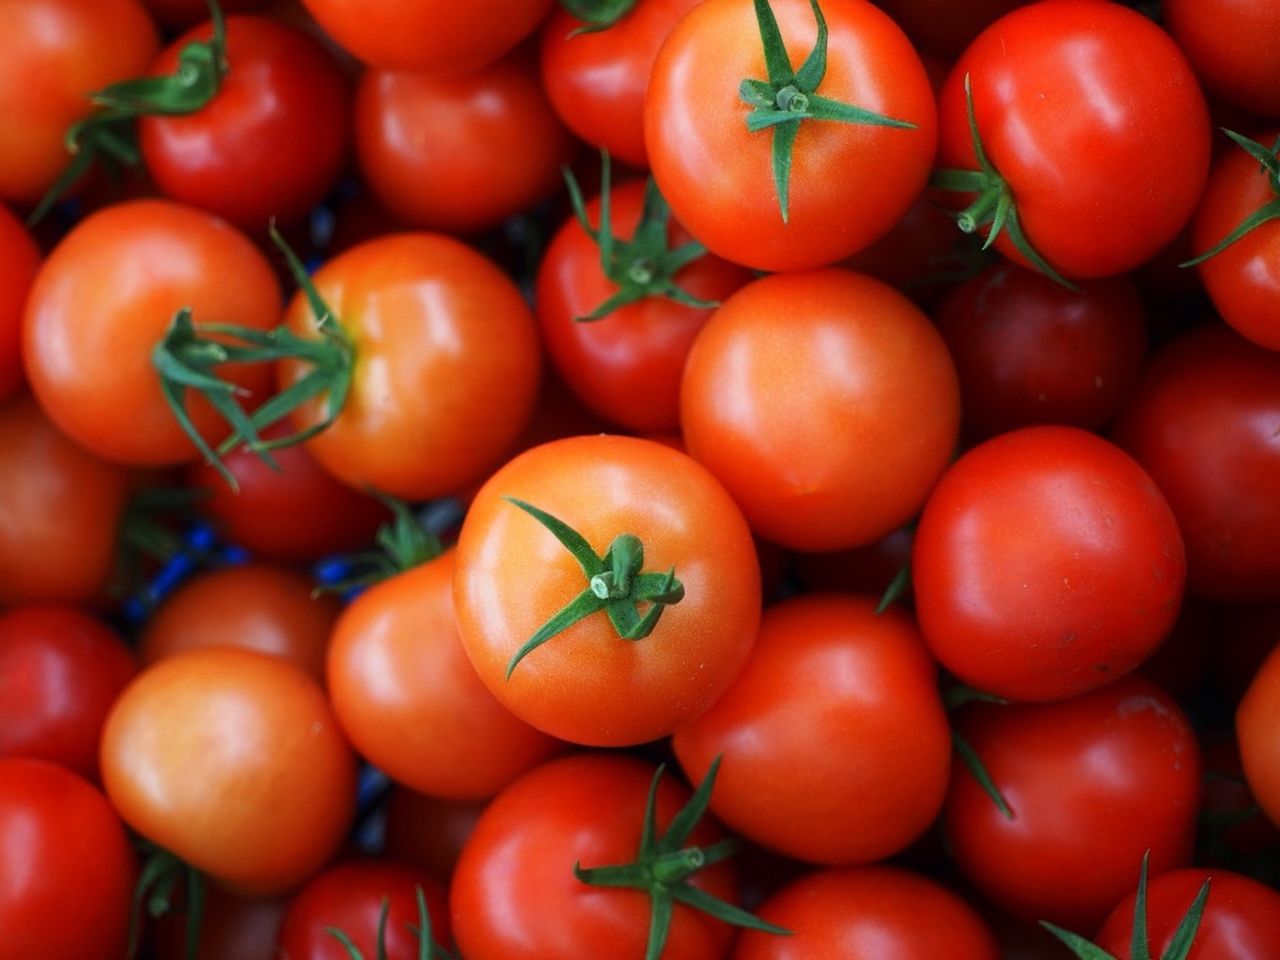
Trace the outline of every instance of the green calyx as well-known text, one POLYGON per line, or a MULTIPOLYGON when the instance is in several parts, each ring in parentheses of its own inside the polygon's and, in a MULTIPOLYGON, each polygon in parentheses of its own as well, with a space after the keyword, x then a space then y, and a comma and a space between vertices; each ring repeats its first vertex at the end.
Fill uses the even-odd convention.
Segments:
MULTIPOLYGON (((953 749, 967 770, 1005 818, 1011 820, 1016 819, 1015 814, 969 740, 953 728, 951 734, 953 749)), ((962 684, 954 684, 942 693, 944 708, 950 712, 971 703, 977 702, 1004 705, 1009 701, 962 684)))
MULTIPOLYGON (((434 941, 430 915, 421 886, 416 886, 415 891, 418 920, 417 926, 409 925, 410 930, 416 935, 419 942, 415 960, 457 960, 454 955, 434 941)), ((389 915, 389 899, 384 896, 381 903, 376 936, 376 960, 387 960, 386 931, 389 915)), ((324 932, 338 941, 350 960, 365 960, 364 955, 344 931, 335 927, 326 927, 324 932)))
POLYGON ((1006 231, 1015 249, 1043 274, 1069 290, 1078 293, 1078 288, 1059 274, 1031 245, 1022 228, 1012 190, 987 156, 975 118, 970 76, 966 73, 964 80, 967 118, 974 152, 980 169, 976 171, 948 169, 935 172, 930 181, 930 187, 943 192, 976 193, 976 199, 956 217, 958 226, 964 233, 972 233, 990 225, 982 250, 988 249, 1002 231, 1006 231))
POLYGON ((688 803, 675 815, 664 834, 658 837, 656 825, 656 796, 664 768, 659 766, 650 785, 637 857, 631 863, 584 869, 577 863, 574 867, 575 878, 591 886, 636 889, 648 894, 651 902, 650 926, 645 960, 658 960, 667 941, 675 903, 681 903, 734 926, 787 936, 791 931, 766 922, 690 883, 689 878, 699 870, 726 859, 736 851, 736 841, 726 839, 707 847, 687 847, 690 836, 707 809, 720 763, 718 756, 688 803))
POLYGON ((663 297, 694 308, 710 309, 719 306, 718 302, 696 298, 675 284, 675 276, 683 268, 707 254, 702 244, 693 241, 672 250, 668 244, 669 207, 651 176, 646 183, 641 219, 629 241, 613 236, 611 221, 611 169, 608 151, 601 151, 602 169, 599 230, 592 227, 586 213, 582 192, 571 171, 566 167, 563 171, 575 216, 583 229, 599 247, 603 272, 618 287, 617 291, 587 315, 575 318, 575 322, 589 322, 603 319, 620 307, 651 297, 663 297))
POLYGON ((341 559, 352 573, 348 578, 317 588, 317 593, 344 593, 352 589, 370 586, 431 561, 441 554, 443 547, 438 537, 429 530, 404 500, 374 490, 370 490, 393 514, 392 518, 380 526, 375 537, 376 549, 350 555, 341 559))
POLYGON ((1262 206, 1247 217, 1230 233, 1208 251, 1179 265, 1183 268, 1197 265, 1217 255, 1247 234, 1266 223, 1280 218, 1280 136, 1270 148, 1225 128, 1223 132, 1241 148, 1261 163, 1262 173, 1266 175, 1275 198, 1262 206))
MULTIPOLYGON (((1187 911, 1183 916, 1167 949, 1157 958, 1152 956, 1147 924, 1147 899, 1149 850, 1144 855, 1135 905, 1130 947, 1130 960, 1186 960, 1191 950, 1202 919, 1210 888, 1210 880, 1206 879, 1187 911)), ((1114 956, 1083 937, 1045 921, 1040 924, 1066 946, 1081 960, 1117 960, 1114 956)))
POLYGON ((237 483, 219 458, 242 445, 257 453, 268 465, 277 466, 269 451, 301 443, 327 428, 339 416, 350 389, 355 359, 355 346, 310 280, 302 264, 273 225, 269 234, 285 257, 317 320, 319 339, 298 337, 284 324, 267 331, 231 324, 210 323, 195 327, 189 307, 178 310, 164 338, 153 348, 152 363, 158 374, 165 399, 185 433, 234 490, 237 483), (300 360, 312 368, 296 382, 261 405, 249 416, 240 405, 241 388, 218 376, 216 368, 224 364, 247 364, 278 361, 286 359, 300 360), (202 394, 233 431, 215 452, 199 433, 187 411, 187 390, 202 394), (325 416, 319 423, 281 438, 264 442, 259 433, 313 398, 327 394, 325 416))
POLYGON ((629 13, 638 0, 559 0, 560 6, 584 24, 572 31, 569 37, 602 31, 610 27, 629 13))
POLYGON ((747 129, 752 132, 773 129, 772 156, 773 176, 783 223, 789 220, 789 181, 795 142, 800 125, 806 119, 910 129, 915 129, 917 125, 822 96, 816 92, 826 73, 828 34, 825 18, 816 0, 809 0, 817 23, 817 39, 814 47, 798 71, 793 69, 784 45, 779 27, 768 0, 753 0, 763 48, 768 80, 744 79, 738 88, 741 99, 753 108, 746 118, 747 129))
POLYGON ((536 648, 579 621, 602 611, 606 613, 618 637, 625 640, 642 640, 651 634, 666 607, 680 602, 684 597, 684 587, 676 577, 674 566, 664 573, 643 572, 644 557, 643 544, 636 536, 626 533, 618 535, 603 556, 597 554, 580 534, 561 520, 526 502, 510 497, 503 498, 530 515, 552 534, 575 558, 588 582, 583 591, 549 619, 510 659, 506 673, 508 680, 521 660, 536 648), (649 604, 643 616, 636 609, 639 604, 649 604))
POLYGON ((205 897, 204 877, 199 871, 164 849, 145 844, 144 849, 148 854, 134 889, 130 919, 127 954, 129 960, 137 956, 140 943, 140 929, 143 910, 152 918, 160 918, 178 910, 185 912, 184 949, 185 960, 195 960, 198 952, 205 897), (185 902, 181 908, 174 903, 179 880, 184 882, 185 902))

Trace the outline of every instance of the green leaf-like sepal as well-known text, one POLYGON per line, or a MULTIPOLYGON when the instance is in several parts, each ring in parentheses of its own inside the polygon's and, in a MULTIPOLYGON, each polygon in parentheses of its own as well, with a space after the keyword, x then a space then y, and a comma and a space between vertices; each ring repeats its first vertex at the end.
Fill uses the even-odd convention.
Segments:
POLYGON ((1239 225, 1205 253, 1179 264, 1183 268, 1195 266, 1217 255, 1254 230, 1266 223, 1280 219, 1280 136, 1270 148, 1230 130, 1222 131, 1248 154, 1258 160, 1276 198, 1260 207, 1244 219, 1239 225))

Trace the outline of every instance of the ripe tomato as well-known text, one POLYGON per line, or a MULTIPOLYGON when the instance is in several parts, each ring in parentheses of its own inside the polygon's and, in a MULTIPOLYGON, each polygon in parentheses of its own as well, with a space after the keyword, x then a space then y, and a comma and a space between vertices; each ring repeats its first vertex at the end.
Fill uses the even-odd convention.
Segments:
POLYGON ((497 471, 476 495, 459 535, 454 600, 462 641, 484 684, 516 715, 551 734, 578 743, 613 746, 640 743, 666 735, 708 707, 722 694, 746 660, 759 623, 760 576, 750 533, 736 505, 710 474, 686 455, 654 442, 618 436, 572 437, 528 450, 497 471), (640 538, 645 573, 671 570, 683 588, 683 598, 664 606, 650 636, 625 641, 603 608, 570 626, 509 668, 514 654, 554 615, 590 587, 582 566, 555 535, 507 498, 518 498, 575 528, 600 557, 625 533, 640 538))
POLYGON ((0 403, 16 393, 23 380, 20 346, 21 318, 30 287, 41 258, 40 251, 19 220, 4 206, 0 203, 0 403))
POLYGON ((916 606, 924 638, 939 661, 962 681, 984 691, 1015 700, 1055 700, 1102 686, 1136 667, 1159 646, 1178 616, 1186 570, 1184 551, 1173 512, 1149 476, 1120 449, 1093 434, 1069 427, 1028 427, 991 439, 965 455, 943 476, 927 504, 916 533, 912 562, 916 606))
POLYGON ((709 710, 676 731, 672 746, 691 781, 704 777, 716 755, 724 755, 711 810, 736 832, 787 855, 814 862, 834 864, 867 863, 890 856, 910 844, 936 819, 946 794, 952 750, 946 714, 936 686, 936 669, 910 617, 894 608, 877 617, 874 598, 813 594, 784 601, 766 610, 753 652, 735 682, 709 710))
POLYGON ((902 295, 872 278, 838 270, 765 276, 734 293, 703 328, 690 351, 682 382, 681 421, 689 452, 722 481, 742 508, 754 530, 769 540, 802 550, 833 550, 872 542, 907 522, 919 509, 950 458, 958 434, 959 394, 954 368, 943 341, 926 317, 902 295))
POLYGON ((386 804, 385 839, 385 852, 387 856, 422 868, 447 886, 461 851, 480 816, 488 804, 488 798, 480 801, 462 801, 448 800, 417 793, 402 786, 393 785, 386 804))
POLYGON ((125 955, 131 895, 137 868, 124 828, 104 796, 80 778, 58 765, 37 760, 0 757, 0 932, 0 960, 116 960, 125 955))
MULTIPOLYGON (((283 898, 240 898, 227 893, 216 886, 206 886, 200 925, 199 940, 195 960, 280 960, 277 944, 286 904, 283 898)), ((190 960, 186 953, 186 931, 187 915, 185 911, 168 913, 154 921, 151 926, 157 960, 190 960)))
POLYGON ((205 648, 169 658, 145 670, 121 695, 107 719, 101 746, 102 778, 113 804, 130 827, 237 893, 258 895, 282 892, 298 884, 330 859, 344 838, 354 808, 356 763, 319 686, 297 667, 264 654, 231 648, 205 648))
MULTIPOLYGON (((263 330, 276 326, 280 315, 280 292, 272 267, 247 238, 223 221, 201 211, 169 201, 145 200, 115 204, 89 216, 71 231, 46 259, 31 290, 24 320, 24 358, 32 391, 51 419, 69 438, 106 459, 139 465, 171 464, 195 459, 199 454, 166 403, 152 360, 152 350, 165 335, 177 310, 191 308, 196 323, 235 323, 263 330)), ((271 373, 267 366, 240 367, 224 375, 261 398, 271 373)), ((187 409, 203 435, 215 440, 220 421, 202 397, 195 396, 187 409)))
POLYGON ((1280 645, 1277 645, 1256 674, 1236 712, 1236 728, 1242 764, 1249 786, 1263 810, 1274 823, 1280 826, 1280 745, 1275 734, 1280 718, 1280 645))
POLYGON ((1093 930, 1133 884, 1147 849, 1153 875, 1190 861, 1201 782, 1201 764, 1197 741, 1188 721, 1169 696, 1142 677, 1129 677, 1081 696, 1053 704, 1003 706, 980 704, 965 708, 957 718, 958 732, 970 743, 1013 813, 1008 819, 966 769, 956 768, 944 810, 944 824, 955 863, 993 903, 1027 920, 1048 920, 1072 930, 1093 930))
POLYGON ((963 3, 956 3, 951 0, 878 0, 878 5, 891 15, 915 42, 932 51, 955 58, 986 27, 1000 16, 1019 6, 1025 5, 1029 0, 969 0, 963 3))
MULTIPOLYGON (((936 152, 936 115, 933 93, 925 70, 906 36, 888 16, 864 0, 827 0, 821 5, 830 32, 825 75, 814 89, 818 96, 850 104, 917 127, 913 129, 809 119, 753 132, 746 126, 750 109, 738 92, 743 81, 766 78, 764 51, 753 5, 745 0, 706 0, 681 19, 665 41, 654 64, 644 104, 645 139, 654 176, 679 221, 714 253, 739 263, 764 270, 795 270, 827 265, 857 252, 890 230, 922 191, 936 152), (771 145, 789 129, 794 135, 786 216, 782 214, 771 145)), ((771 0, 792 67, 806 61, 818 32, 813 9, 807 0, 771 0)))
POLYGON ((1275 82, 1280 73, 1280 48, 1274 40, 1280 33, 1280 8, 1268 0, 1164 0, 1162 7, 1163 21, 1208 90, 1237 107, 1262 116, 1280 117, 1280 86, 1275 82))

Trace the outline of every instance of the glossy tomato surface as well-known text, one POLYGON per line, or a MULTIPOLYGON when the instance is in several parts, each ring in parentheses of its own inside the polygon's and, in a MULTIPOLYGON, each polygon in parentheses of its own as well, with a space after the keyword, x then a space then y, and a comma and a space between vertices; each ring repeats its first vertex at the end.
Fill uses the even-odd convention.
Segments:
POLYGON ((1264 811, 1274 824, 1280 825, 1280 747, 1274 734, 1280 719, 1280 645, 1276 645, 1258 670, 1236 712, 1236 728, 1242 764, 1249 786, 1264 811))
POLYGON ((1280 47, 1275 38, 1280 35, 1280 8, 1268 0, 1164 0, 1162 7, 1164 22, 1208 90, 1230 103, 1260 116, 1280 117, 1280 87, 1274 80, 1280 73, 1280 47))

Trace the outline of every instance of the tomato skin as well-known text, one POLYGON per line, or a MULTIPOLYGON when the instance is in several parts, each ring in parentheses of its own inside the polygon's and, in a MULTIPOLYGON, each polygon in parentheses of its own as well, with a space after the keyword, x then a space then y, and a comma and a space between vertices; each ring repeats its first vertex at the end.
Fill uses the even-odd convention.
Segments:
POLYGON ((955 3, 948 0, 877 0, 877 4, 893 17, 913 40, 929 50, 954 58, 986 27, 1002 15, 1017 7, 1025 5, 1029 0, 970 0, 964 3, 955 3))
POLYGON ((402 786, 393 785, 386 804, 385 855, 425 870, 447 886, 461 851, 487 804, 487 799, 480 801, 453 801, 417 793, 402 786))
MULTIPOLYGON (((636 856, 653 766, 620 754, 579 754, 551 761, 527 773, 499 794, 481 817, 459 860, 450 891, 452 926, 460 953, 469 960, 596 960, 605 956, 622 960, 639 960, 644 956, 649 924, 649 898, 639 891, 589 887, 574 877, 574 863, 586 868, 631 862, 636 856)), ((725 955, 733 935, 728 925, 676 903, 663 960, 715 960, 725 955)), ((665 775, 656 790, 656 819, 659 836, 689 796, 687 788, 665 775)), ((694 874, 690 882, 722 899, 735 900, 736 885, 730 864, 718 863, 694 874)), ((690 843, 701 847, 721 839, 721 831, 705 819, 693 832, 690 843)))
POLYGON ((942 339, 924 315, 901 294, 868 277, 835 269, 769 276, 752 282, 730 297, 704 326, 689 354, 681 389, 681 422, 689 452, 724 483, 760 536, 800 550, 827 551, 869 543, 901 526, 917 512, 951 456, 958 432, 959 392, 954 369, 942 339))
POLYGON ((1242 765, 1247 781, 1259 804, 1273 823, 1280 825, 1280 753, 1275 732, 1280 721, 1280 645, 1277 645, 1259 669, 1237 709, 1235 722, 1242 765))
POLYGON ((731 960, 823 960, 830 957, 901 959, 946 957, 950 960, 998 960, 1000 955, 994 937, 974 909, 945 887, 914 873, 893 867, 876 867, 828 869, 811 873, 789 884, 763 904, 756 913, 760 918, 792 931, 791 937, 746 930, 740 937, 731 960))
POLYGON ((0 114, 6 121, 0 132, 0 198, 28 205, 37 202, 71 160, 63 141, 68 128, 92 110, 87 95, 109 84, 144 73, 159 48, 156 31, 143 7, 135 0, 3 0, 0 7, 0 114))
POLYGON ((327 861, 343 841, 354 807, 356 763, 319 686, 297 667, 264 654, 232 648, 204 648, 161 661, 140 674, 117 701, 105 724, 101 748, 101 766, 107 793, 125 821, 138 832, 209 875, 232 892, 247 895, 278 894, 298 884, 327 861))
POLYGON ((708 472, 684 454, 654 442, 625 437, 595 436, 564 439, 527 450, 494 474, 474 498, 458 540, 454 599, 463 644, 482 681, 509 710, 540 729, 572 742, 603 746, 637 744, 664 736, 705 709, 722 694, 745 661, 760 621, 760 575, 750 532, 733 500, 708 472), (643 542, 646 570, 664 571, 673 566, 686 591, 683 600, 667 607, 652 634, 639 641, 621 640, 603 611, 583 619, 525 657, 507 680, 507 661, 554 614, 586 588, 586 579, 572 555, 546 529, 503 497, 519 497, 571 525, 602 556, 616 536, 630 532, 643 542))
MULTIPOLYGON (((346 150, 350 95, 341 68, 319 43, 300 31, 265 17, 233 16, 227 18, 226 56, 229 68, 215 97, 202 109, 186 116, 146 116, 139 121, 139 139, 147 169, 159 190, 174 198, 220 215, 245 230, 263 234, 271 217, 287 223, 298 220, 325 196, 338 177, 346 150)), ((178 69, 180 52, 191 42, 208 40, 213 30, 207 22, 172 42, 149 70, 152 75, 170 75, 178 69)))
MULTIPOLYGON (((742 79, 766 77, 761 40, 752 5, 744 0, 707 0, 682 18, 663 44, 653 68, 644 106, 645 138, 653 173, 678 220, 713 252, 735 262, 763 270, 800 270, 833 263, 866 247, 896 224, 923 189, 935 155, 936 111, 928 76, 905 35, 883 12, 861 0, 827 0, 822 7, 830 30, 827 71, 817 93, 918 125, 914 130, 809 120, 799 125, 790 177, 789 222, 783 223, 772 173, 771 132, 750 133, 744 122, 750 108, 737 95, 742 79)), ((804 0, 777 0, 772 6, 793 65, 802 63, 814 45, 817 29, 811 6, 804 0)))
POLYGON ((103 794, 63 767, 39 760, 0 757, 0 931, 0 960, 116 960, 125 955, 131 894, 137 870, 135 859, 123 826, 103 794))
POLYGON ((1151 479, 1125 452, 1095 435, 1070 427, 1027 427, 994 438, 968 452, 942 478, 925 507, 914 542, 912 566, 917 612, 925 639, 937 660, 965 683, 1007 699, 1048 701, 1076 695, 1103 685, 1136 667, 1159 646, 1177 618, 1185 577, 1185 554, 1173 512, 1151 479))
POLYGON ((875 600, 868 597, 812 594, 780 602, 766 609, 751 657, 728 691, 707 711, 675 732, 672 746, 690 781, 701 780, 717 755, 724 755, 711 807, 728 827, 758 843, 803 860, 831 864, 868 863, 892 855, 914 841, 937 817, 946 793, 952 751, 946 714, 936 687, 935 667, 910 617, 894 608, 877 617, 875 600))
POLYGON ((994 903, 1024 920, 1048 920, 1072 930, 1093 930, 1132 885, 1148 848, 1152 876, 1190 862, 1201 784, 1201 759, 1191 724, 1168 695, 1143 678, 1129 677, 1075 698, 1046 705, 974 705, 957 715, 957 729, 973 747, 1016 817, 1008 820, 967 771, 957 765, 944 810, 944 825, 956 865, 994 903))
MULTIPOLYGON (((82 220, 49 255, 36 276, 24 316, 24 359, 32 391, 53 422, 74 441, 107 460, 138 465, 162 465, 194 460, 200 455, 165 403, 151 357, 178 309, 191 307, 195 322, 237 323, 264 331, 278 324, 281 295, 271 266, 247 238, 225 222, 202 211, 169 201, 144 200, 114 204, 82 220)), ((191 397, 187 407, 205 439, 220 440, 228 431, 202 397, 191 397)), ((260 398, 271 374, 268 366, 256 365, 224 372, 225 377, 260 398)))
MULTIPOLYGON (((1206 102, 1190 65, 1166 33, 1141 14, 1117 4, 1095 0, 1046 0, 1016 9, 987 28, 959 58, 939 97, 940 166, 978 170, 965 107, 964 77, 970 74, 975 117, 988 158, 1010 187, 1029 244, 1062 275, 1079 279, 1120 274, 1149 260, 1177 236, 1194 211, 1209 169, 1210 129, 1206 102), (1153 155, 1169 158, 1167 163, 1151 163, 1153 155)), ((1003 230, 995 243, 1001 253, 1026 266, 1003 230)))
MULTIPOLYGON (((637 433, 678 430, 680 379, 691 344, 712 311, 686 306, 665 298, 652 297, 618 308, 599 321, 577 322, 575 318, 590 314, 619 289, 603 273, 599 248, 574 217, 569 219, 555 235, 542 261, 537 278, 537 317, 545 348, 563 379, 587 407, 609 420, 637 433)), ((673 278, 679 287, 701 300, 720 301, 752 279, 750 271, 708 254, 685 267, 673 278)), ((637 181, 613 188, 610 197, 610 218, 614 237, 630 240, 641 217, 645 185, 637 181)), ((674 221, 669 228, 671 250, 691 240, 687 233, 674 221)), ((600 201, 598 196, 585 206, 589 222, 598 229, 600 201)))
MULTIPOLYGON (((240 898, 227 893, 215 885, 206 885, 198 944, 195 960, 279 960, 277 943, 287 901, 282 898, 240 898)), ((156 960, 188 960, 186 952, 186 911, 168 913, 150 923, 156 960)))
POLYGON ((1164 0, 1162 7, 1163 21, 1207 89, 1232 104, 1255 114, 1280 118, 1280 92, 1275 81, 1280 72, 1280 49, 1274 41, 1280 33, 1280 9, 1268 0, 1164 0))
POLYGON ((0 203, 0 403, 17 393, 23 380, 20 346, 22 315, 28 292, 41 259, 41 254, 34 241, 21 223, 4 205, 0 203))

